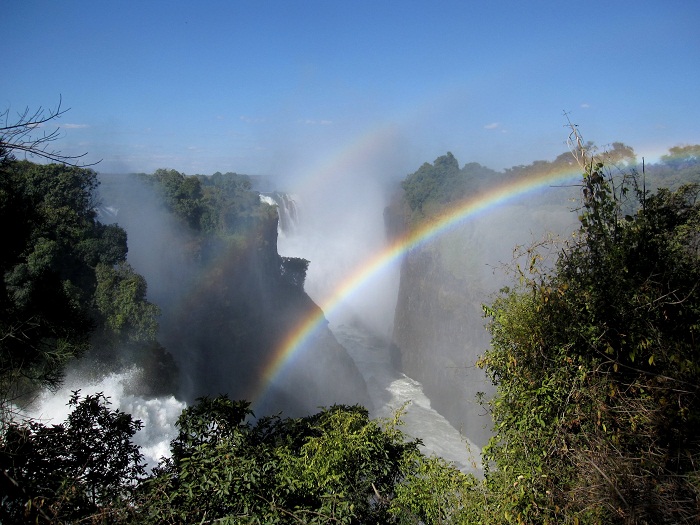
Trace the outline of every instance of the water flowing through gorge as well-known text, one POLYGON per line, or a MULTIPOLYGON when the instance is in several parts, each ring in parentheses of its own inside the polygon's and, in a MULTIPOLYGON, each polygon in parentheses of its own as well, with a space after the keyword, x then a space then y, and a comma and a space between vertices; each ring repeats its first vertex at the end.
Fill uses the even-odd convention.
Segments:
POLYGON ((332 328, 334 334, 341 344, 348 350, 366 381, 374 406, 371 416, 381 418, 390 418, 399 410, 403 408, 402 420, 403 424, 402 431, 412 438, 420 438, 423 443, 423 451, 428 454, 435 454, 453 463, 462 470, 477 473, 481 470, 480 448, 451 425, 444 417, 431 407, 431 402, 422 390, 422 385, 417 381, 396 370, 392 363, 391 348, 387 341, 370 333, 367 329, 357 325, 341 325, 332 328))
MULTIPOLYGON (((391 348, 391 331, 398 286, 398 266, 388 266, 326 314, 331 332, 353 360, 366 385, 370 400, 368 406, 372 417, 389 418, 402 407, 405 434, 423 440, 425 453, 433 453, 455 462, 462 470, 479 471, 480 449, 452 426, 431 405, 420 384, 395 368, 391 348)), ((356 218, 340 217, 330 223, 323 216, 310 217, 313 207, 306 209, 289 194, 276 193, 260 196, 263 202, 278 204, 279 222, 278 251, 281 256, 303 257, 311 261, 305 287, 312 299, 319 300, 340 286, 348 271, 383 248, 385 242, 382 223, 382 203, 378 200, 373 208, 360 208, 356 218)), ((69 411, 67 404, 71 392, 80 389, 83 396, 100 392, 109 397, 113 408, 130 413, 145 425, 135 438, 150 467, 155 466, 160 458, 169 454, 169 441, 176 436, 175 420, 186 405, 181 396, 146 397, 135 392, 140 370, 133 368, 102 376, 83 370, 69 372, 61 389, 54 393, 44 392, 27 414, 44 422, 58 423, 65 419, 69 411)), ((104 190, 105 200, 100 219, 106 222, 117 222, 127 229, 129 237, 129 262, 148 279, 150 296, 172 317, 173 302, 184 295, 177 288, 191 278, 192 268, 178 267, 177 262, 186 260, 183 251, 184 242, 178 244, 179 234, 163 214, 150 211, 158 208, 140 192, 137 196, 112 202, 116 194, 108 183, 104 190), (178 282, 171 279, 173 275, 186 276, 178 282)), ((343 370, 325 368, 313 372, 329 376, 330 383, 343 383, 343 370)), ((236 362, 216 351, 212 356, 217 367, 236 366, 236 362)), ((188 361, 181 361, 183 388, 191 379, 188 361)), ((187 308, 177 319, 197 323, 187 308)), ((276 413, 280 410, 273 405, 259 414, 276 413)), ((206 290, 199 290, 195 298, 201 298, 206 290)), ((322 400, 313 406, 335 402, 322 400)), ((196 359, 198 355, 189 355, 184 359, 196 359)), ((194 353, 194 347, 188 346, 190 354, 194 353)), ((192 305, 192 298, 184 306, 192 305)), ((283 416, 290 415, 285 409, 283 416)))
MULTIPOLYGON (((433 408, 420 383, 404 374, 396 368, 396 349, 391 346, 391 331, 398 290, 399 264, 390 265, 337 304, 326 314, 331 332, 353 359, 366 383, 372 403, 370 416, 380 418, 391 418, 398 410, 402 410, 403 431, 410 437, 422 439, 424 453, 435 454, 455 463, 461 470, 479 473, 481 469, 481 449, 463 433, 453 427, 446 418, 433 408)), ((323 306, 325 297, 344 282, 350 262, 362 265, 362 259, 372 259, 372 249, 380 252, 386 243, 383 234, 373 238, 363 247, 353 243, 349 228, 354 224, 349 221, 339 221, 339 231, 329 237, 324 237, 322 228, 315 228, 305 220, 303 202, 290 206, 288 197, 279 202, 280 224, 297 224, 294 231, 281 232, 278 242, 279 254, 308 258, 311 262, 306 287, 313 299, 323 306), (288 210, 293 210, 295 217, 284 217, 288 210), (335 253, 327 249, 335 246, 335 253)), ((372 236, 360 230, 360 238, 365 239, 372 236)), ((376 214, 374 218, 381 226, 383 217, 376 214)), ((375 231, 384 231, 375 226, 375 231)))

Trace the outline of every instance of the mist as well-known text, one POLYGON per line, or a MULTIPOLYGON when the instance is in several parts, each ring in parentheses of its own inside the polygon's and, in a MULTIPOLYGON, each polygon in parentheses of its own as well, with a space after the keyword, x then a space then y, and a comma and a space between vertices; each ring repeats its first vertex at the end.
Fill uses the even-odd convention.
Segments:
POLYGON ((386 237, 383 224, 383 211, 386 204, 386 194, 380 184, 370 176, 346 172, 334 174, 333 182, 323 190, 293 192, 299 211, 299 228, 293 233, 280 236, 277 246, 281 255, 306 258, 310 261, 305 288, 307 292, 318 305, 331 307, 326 314, 332 325, 359 320, 378 333, 388 335, 392 324, 398 284, 398 266, 386 268, 336 303, 332 298, 335 291, 343 287, 347 279, 361 269, 378 253, 382 252, 386 244, 386 237))
MULTIPOLYGON (((421 163, 406 168, 405 145, 392 136, 380 142, 369 142, 348 153, 344 151, 304 166, 290 166, 290 173, 253 179, 266 190, 282 191, 294 204, 296 215, 294 226, 280 227, 275 234, 262 230, 257 233, 275 244, 243 255, 217 242, 204 241, 166 209, 161 195, 137 176, 101 174, 101 223, 118 222, 128 233, 128 261, 148 282, 148 299, 161 307, 159 342, 171 353, 178 367, 177 387, 172 396, 147 399, 134 391, 134 370, 120 370, 101 379, 70 371, 66 384, 89 392, 104 389, 116 398, 119 407, 154 425, 139 439, 153 457, 171 435, 176 410, 200 396, 223 394, 252 402, 257 416, 282 412, 287 416, 306 415, 332 403, 364 404, 376 415, 386 416, 406 402, 421 400, 414 410, 429 410, 431 415, 408 413, 409 418, 427 427, 411 429, 415 438, 451 423, 456 437, 448 450, 463 450, 460 439, 468 440, 471 457, 488 435, 488 421, 476 417, 476 391, 490 391, 483 372, 474 370, 475 359, 489 346, 481 307, 512 275, 513 247, 539 241, 546 230, 564 234, 574 227, 575 217, 566 205, 571 190, 553 188, 519 198, 465 220, 372 273, 362 272, 388 246, 387 209, 400 193, 400 182, 421 163), (329 324, 301 347, 269 385, 261 385, 267 364, 283 337, 315 310, 318 304, 329 324), (270 277, 279 264, 277 255, 309 260, 303 291, 311 300, 286 292, 270 277), (406 346, 406 322, 421 333, 406 346), (431 377, 442 374, 445 391, 435 390, 431 377), (424 275, 411 274, 416 263, 427 258, 433 262, 419 267, 424 275), (450 422, 425 423, 440 413, 450 422), (372 341, 359 351, 355 341, 372 341), (413 356, 422 356, 419 364, 411 363, 413 356), (379 372, 377 365, 396 371, 379 372)), ((39 410, 63 414, 47 400, 39 404, 39 410)), ((432 442, 441 443, 440 436, 431 436, 432 442)))

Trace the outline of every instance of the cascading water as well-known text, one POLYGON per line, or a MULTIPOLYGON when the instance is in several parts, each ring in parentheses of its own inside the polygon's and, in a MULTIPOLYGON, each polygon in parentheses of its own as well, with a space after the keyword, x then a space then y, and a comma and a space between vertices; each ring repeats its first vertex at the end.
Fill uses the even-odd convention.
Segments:
MULTIPOLYGON (((424 452, 438 455, 453 463, 462 470, 481 474, 481 449, 455 428, 433 408, 420 383, 397 370, 390 341, 391 327, 398 285, 398 267, 394 266, 374 278, 374 282, 353 294, 349 306, 335 305, 332 312, 325 312, 332 332, 340 344, 348 351, 366 382, 372 402, 371 417, 391 418, 396 411, 402 409, 403 430, 409 437, 422 439, 424 452), (364 310, 362 304, 373 304, 371 310, 364 310)), ((307 210, 294 208, 297 226, 293 231, 287 231, 278 237, 278 252, 283 256, 305 257, 312 261, 305 288, 308 294, 323 307, 323 299, 339 287, 346 278, 344 274, 352 265, 344 266, 337 261, 347 262, 349 252, 356 256, 355 264, 361 264, 363 259, 371 259, 373 250, 381 250, 384 242, 376 238, 361 247, 354 246, 351 241, 355 236, 343 230, 343 226, 358 224, 350 220, 337 220, 339 231, 329 237, 326 229, 313 227, 313 221, 307 221, 307 210), (338 248, 340 255, 332 253, 333 248, 338 248)), ((372 218, 376 223, 367 226, 373 233, 382 232, 382 216, 378 215, 372 218)), ((278 205, 279 214, 286 213, 286 207, 278 205)), ((362 208, 362 215, 370 215, 370 210, 362 208)), ((285 202, 281 196, 275 202, 285 202)), ((367 238, 360 231, 358 237, 367 238)))
POLYGON ((293 234, 297 229, 299 222, 297 198, 289 194, 281 192, 268 192, 264 193, 260 193, 260 198, 262 202, 277 207, 278 213, 278 234, 284 236, 293 234))
POLYGON ((333 333, 341 344, 348 350, 366 381, 370 395, 375 404, 371 416, 379 418, 391 418, 397 410, 404 409, 402 420, 404 424, 402 431, 412 438, 420 438, 423 443, 423 452, 430 454, 435 454, 453 463, 461 470, 479 474, 481 470, 481 449, 458 431, 441 415, 431 407, 431 402, 422 390, 422 385, 417 381, 396 370, 392 363, 391 348, 385 339, 373 335, 360 325, 341 325, 333 328, 333 333))
POLYGON ((131 385, 139 374, 139 370, 131 369, 120 373, 112 373, 98 379, 86 380, 82 375, 75 372, 69 372, 60 389, 55 392, 43 392, 31 407, 21 414, 46 424, 58 424, 65 421, 70 411, 68 402, 73 391, 80 390, 81 397, 101 393, 111 401, 110 408, 131 414, 134 419, 142 421, 144 427, 134 435, 134 443, 140 446, 145 461, 150 468, 154 467, 162 457, 170 457, 170 441, 176 437, 177 431, 174 423, 186 405, 172 396, 152 398, 147 398, 130 393, 131 385))

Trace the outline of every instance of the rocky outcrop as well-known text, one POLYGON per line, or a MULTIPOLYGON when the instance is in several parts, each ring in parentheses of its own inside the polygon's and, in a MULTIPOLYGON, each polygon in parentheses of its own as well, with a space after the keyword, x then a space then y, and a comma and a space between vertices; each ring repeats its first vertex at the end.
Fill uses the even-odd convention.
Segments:
POLYGON ((192 384, 188 397, 225 392, 232 397, 250 399, 261 413, 276 413, 282 410, 286 416, 306 415, 321 406, 337 403, 369 403, 364 382, 352 360, 326 327, 322 326, 308 344, 299 348, 280 374, 272 378, 266 377, 285 339, 309 318, 322 318, 322 312, 303 290, 303 280, 297 267, 295 272, 284 271, 285 266, 297 266, 279 256, 276 249, 277 219, 264 223, 253 237, 254 243, 242 250, 235 245, 209 248, 216 260, 202 260, 203 268, 210 268, 196 287, 197 300, 188 302, 188 307, 166 312, 163 327, 165 347, 173 349, 184 363, 192 384))
POLYGON ((189 401, 201 396, 227 393, 230 398, 253 401, 258 416, 282 412, 287 416, 299 416, 315 412, 319 407, 337 403, 370 405, 364 381, 351 358, 326 327, 321 326, 306 346, 299 351, 272 383, 267 385, 270 367, 284 341, 303 321, 313 316, 323 319, 319 308, 303 290, 306 261, 280 257, 277 251, 278 219, 273 207, 249 219, 244 233, 237 231, 235 235, 205 235, 186 229, 159 205, 158 198, 132 179, 127 194, 109 185, 103 195, 103 208, 114 210, 117 220, 127 231, 129 243, 129 262, 148 280, 148 297, 161 308, 159 341, 174 356, 181 373, 178 396, 189 401))
MULTIPOLYGON (((513 250, 516 245, 527 245, 542 238, 543 231, 568 231, 575 219, 565 206, 549 204, 542 196, 535 200, 511 202, 477 218, 466 220, 407 253, 402 262, 399 291, 394 321, 393 342, 400 356, 401 371, 421 382, 433 406, 470 439, 483 446, 490 436, 491 421, 486 409, 479 404, 480 391, 488 398, 494 388, 483 371, 475 366, 478 357, 489 348, 490 337, 485 327, 482 305, 490 303, 500 287, 512 282, 513 276, 503 272, 503 265, 513 265, 513 250)), ((389 233, 396 236, 417 225, 399 194, 386 210, 385 219, 389 233)))
POLYGON ((405 257, 401 269, 400 285, 394 321, 393 342, 399 353, 401 370, 420 382, 433 407, 444 416, 469 439, 481 446, 485 444, 490 434, 490 419, 479 402, 479 392, 489 394, 492 388, 483 371, 475 367, 477 356, 487 348, 488 340, 481 309, 483 290, 465 276, 453 273, 439 241, 409 252, 405 257))

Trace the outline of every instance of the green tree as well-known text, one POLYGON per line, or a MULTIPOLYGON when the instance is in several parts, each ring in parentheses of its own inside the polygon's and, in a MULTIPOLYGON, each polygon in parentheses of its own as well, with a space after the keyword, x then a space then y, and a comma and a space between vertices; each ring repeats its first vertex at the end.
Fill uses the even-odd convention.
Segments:
POLYGON ((137 175, 141 180, 152 186, 161 197, 166 208, 185 224, 194 231, 222 237, 229 237, 246 232, 268 213, 267 206, 261 203, 258 193, 251 190, 251 183, 249 177, 234 173, 216 173, 211 176, 197 175, 189 176, 172 169, 158 169, 152 175, 142 174, 137 175))
POLYGON ((459 168, 458 161, 449 151, 446 155, 437 158, 433 164, 425 163, 414 173, 406 177, 402 184, 404 192, 404 197, 413 213, 415 218, 420 218, 448 202, 459 199, 466 192, 466 180, 459 168))
POLYGON ((0 181, 0 223, 5 226, 6 236, 0 262, 4 285, 0 289, 0 333, 0 382, 4 392, 22 382, 56 384, 66 361, 87 349, 93 324, 90 315, 90 291, 94 289, 95 279, 89 263, 102 259, 112 264, 124 259, 126 252, 125 236, 115 235, 115 229, 100 227, 95 220, 93 192, 97 186, 95 173, 90 170, 54 165, 41 166, 24 161, 4 164, 0 181), (100 251, 109 236, 114 243, 110 250, 100 251))
POLYGON ((385 432, 367 417, 367 411, 359 407, 333 407, 313 416, 297 419, 263 418, 253 426, 244 419, 251 414, 247 403, 231 401, 225 397, 201 399, 198 404, 185 410, 178 421, 179 435, 172 443, 173 455, 146 484, 140 520, 161 523, 189 523, 215 519, 261 523, 326 522, 339 521, 351 523, 365 522, 364 518, 386 516, 388 506, 383 504, 382 494, 389 498, 394 482, 400 478, 402 455, 415 448, 415 443, 405 443, 396 436, 385 432))
POLYGON ((4 524, 21 523, 77 523, 82 521, 116 523, 127 511, 131 496, 138 483, 145 475, 145 469, 139 449, 132 441, 132 437, 141 427, 141 423, 125 413, 110 408, 108 399, 101 394, 89 395, 82 399, 76 391, 68 402, 72 409, 65 423, 49 426, 36 422, 10 425, 0 441, 0 491, 3 495, 0 504, 0 519, 4 524))
POLYGON ((245 420, 251 415, 248 403, 232 401, 225 397, 199 399, 197 404, 186 409, 178 420, 179 435, 172 443, 172 458, 163 463, 142 486, 136 510, 139 523, 190 523, 219 520, 223 523, 441 523, 461 514, 458 502, 464 502, 465 487, 477 482, 441 460, 425 458, 418 450, 419 441, 407 441, 394 422, 383 425, 370 419, 365 409, 358 406, 333 406, 308 417, 285 419, 275 417, 263 418, 253 424, 245 420))
POLYGON ((488 494, 487 513, 504 521, 523 523, 693 523, 699 513, 700 486, 697 465, 700 458, 700 367, 697 347, 700 313, 699 186, 684 186, 674 193, 664 189, 651 196, 636 190, 637 211, 628 215, 629 181, 615 179, 602 164, 591 158, 579 142, 576 150, 585 170, 582 186, 581 227, 573 241, 562 248, 553 268, 543 262, 542 252, 534 248, 528 252, 528 267, 520 272, 520 284, 514 289, 505 289, 486 310, 493 346, 480 361, 493 380, 498 392, 490 404, 496 434, 484 451, 488 494))
POLYGON ((677 146, 669 148, 669 153, 661 157, 661 161, 666 164, 677 169, 681 169, 689 167, 697 167, 700 162, 700 145, 696 144, 696 145, 677 146))
POLYGON ((133 342, 150 342, 156 339, 158 326, 156 320, 159 313, 159 308, 146 300, 147 285, 145 279, 134 271, 128 263, 122 262, 115 266, 99 263, 95 268, 97 283, 95 291, 95 301, 102 318, 102 325, 111 334, 116 334, 118 343, 133 342))
POLYGON ((157 310, 145 300, 145 283, 124 265, 127 251, 126 234, 119 226, 100 224, 96 219, 96 190, 98 185, 96 173, 92 170, 55 164, 39 165, 24 161, 11 161, 0 166, 0 221, 6 233, 0 257, 0 273, 3 279, 0 289, 0 398, 3 409, 8 408, 8 403, 40 387, 55 386, 60 382, 65 365, 70 359, 83 354, 89 349, 96 330, 113 338, 120 338, 126 329, 140 331, 138 337, 153 336, 157 310), (116 286, 116 281, 121 281, 118 290, 107 290, 116 286), (133 293, 129 294, 127 283, 131 283, 133 293))
POLYGON ((399 429, 399 414, 391 421, 371 421, 364 408, 357 406, 334 406, 303 418, 266 417, 250 423, 251 413, 248 402, 232 401, 225 396, 203 398, 183 411, 177 422, 179 434, 171 443, 172 455, 146 476, 141 454, 131 439, 142 425, 129 415, 110 408, 108 400, 101 394, 81 398, 76 391, 69 402, 72 409, 65 423, 48 426, 35 422, 10 425, 0 441, 0 518, 3 523, 266 523, 362 524, 367 523, 433 524, 467 522, 478 515, 483 493, 476 479, 462 473, 442 459, 424 457, 418 450, 419 440, 408 440, 399 429))

